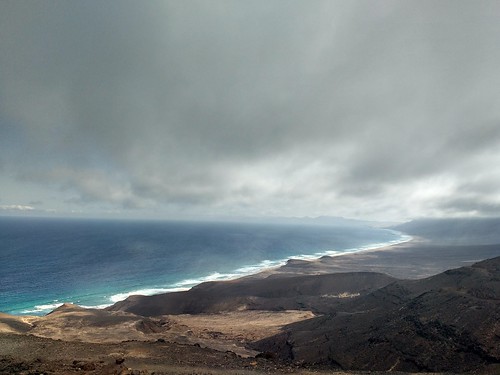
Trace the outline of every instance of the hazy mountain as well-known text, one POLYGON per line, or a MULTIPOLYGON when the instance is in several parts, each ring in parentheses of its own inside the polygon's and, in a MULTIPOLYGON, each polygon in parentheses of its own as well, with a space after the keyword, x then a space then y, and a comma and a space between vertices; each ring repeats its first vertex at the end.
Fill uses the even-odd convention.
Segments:
POLYGON ((392 227, 394 229, 411 235, 424 237, 431 240, 435 243, 457 244, 464 245, 472 244, 476 245, 491 244, 496 244, 500 243, 500 218, 457 218, 451 219, 420 219, 412 221, 392 227))

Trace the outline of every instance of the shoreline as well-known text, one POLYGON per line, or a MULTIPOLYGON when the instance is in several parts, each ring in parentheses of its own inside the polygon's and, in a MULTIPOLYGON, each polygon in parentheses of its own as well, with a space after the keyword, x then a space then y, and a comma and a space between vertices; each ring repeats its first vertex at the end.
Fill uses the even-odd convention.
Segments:
POLYGON ((291 260, 284 266, 278 269, 277 275, 289 275, 312 274, 357 272, 379 272, 400 279, 423 279, 451 269, 468 266, 483 260, 500 256, 500 244, 472 245, 437 244, 425 238, 415 237, 411 240, 406 242, 358 252, 336 256, 327 256, 311 261, 305 262, 298 260, 291 260))
POLYGON ((402 235, 400 241, 391 243, 369 245, 362 248, 349 250, 342 252, 329 251, 320 253, 315 256, 299 255, 273 262, 276 265, 264 266, 249 266, 240 268, 233 273, 224 274, 216 273, 194 280, 184 280, 176 284, 186 284, 186 287, 165 288, 155 287, 114 294, 110 298, 110 303, 95 305, 80 304, 72 301, 58 301, 52 304, 36 305, 33 310, 26 310, 21 313, 8 313, 17 316, 42 316, 59 307, 64 303, 71 303, 92 309, 104 309, 133 295, 141 295, 148 296, 176 292, 186 291, 206 282, 228 282, 236 280, 245 280, 260 279, 270 277, 280 277, 304 275, 315 275, 331 273, 360 272, 374 272, 383 273, 399 279, 418 279, 428 277, 450 269, 472 264, 478 261, 500 255, 500 245, 438 245, 429 240, 419 237, 414 237, 398 232, 402 235), (247 273, 236 273, 244 268, 252 271, 247 273))
POLYGON ((413 241, 413 237, 401 232, 390 229, 385 229, 401 236, 398 240, 394 240, 383 243, 374 243, 356 248, 341 250, 330 250, 319 252, 312 254, 298 254, 277 260, 264 260, 257 264, 240 267, 231 272, 223 273, 215 272, 211 274, 194 279, 184 279, 171 285, 163 286, 140 287, 131 291, 116 293, 106 297, 109 302, 94 305, 86 303, 82 303, 76 298, 72 300, 65 300, 59 299, 35 305, 33 307, 24 309, 18 312, 14 311, 2 312, 17 316, 43 316, 56 309, 66 303, 74 304, 89 309, 104 309, 124 300, 129 297, 135 295, 149 296, 161 294, 187 291, 206 282, 222 282, 250 278, 259 278, 263 275, 279 273, 279 270, 288 265, 291 261, 314 262, 326 257, 331 257, 333 258, 374 251, 388 248, 413 241))
POLYGON ((254 277, 260 274, 277 270, 285 266, 292 260, 299 260, 308 262, 318 260, 324 257, 335 257, 383 249, 413 241, 413 237, 402 232, 386 229, 401 236, 400 239, 382 243, 376 243, 356 248, 341 250, 329 250, 315 253, 310 255, 304 254, 293 255, 279 260, 264 260, 257 264, 245 266, 238 268, 232 272, 224 273, 215 272, 209 275, 201 277, 197 279, 187 279, 174 283, 172 287, 153 287, 129 292, 117 293, 110 297, 113 303, 122 301, 132 295, 143 295, 147 296, 167 293, 187 291, 206 282, 222 282, 254 277), (156 291, 150 294, 149 291, 156 291))
MULTIPOLYGON (((431 316, 438 316, 443 326, 468 316, 467 326, 454 345, 466 343, 461 350, 467 351, 475 336, 462 340, 470 326, 478 332, 492 331, 487 322, 495 296, 482 295, 483 306, 467 310, 469 315, 460 315, 460 310, 479 304, 475 292, 484 285, 487 291, 497 278, 488 272, 498 272, 498 260, 473 268, 469 267, 426 280, 406 282, 387 275, 398 273, 407 280, 413 276, 425 277, 437 271, 475 263, 478 258, 500 256, 500 244, 470 246, 438 245, 415 237, 412 241, 335 256, 325 256, 315 260, 290 259, 285 265, 259 274, 224 282, 201 285, 186 292, 131 298, 108 309, 87 309, 68 303, 43 317, 16 317, 0 314, 0 338, 7 363, 24 361, 34 368, 48 362, 47 358, 57 358, 68 363, 91 362, 94 370, 108 362, 117 363, 114 356, 118 353, 121 363, 126 359, 128 369, 168 369, 174 359, 176 365, 187 358, 186 370, 195 365, 206 365, 206 353, 217 357, 213 366, 233 364, 238 369, 272 366, 272 372, 276 374, 276 365, 284 366, 284 372, 289 373, 289 357, 292 353, 299 363, 312 366, 323 358, 322 354, 333 350, 335 361, 347 369, 357 368, 369 362, 376 369, 391 371, 399 361, 392 358, 380 362, 389 353, 396 353, 401 359, 401 369, 414 369, 405 365, 407 358, 414 359, 407 347, 400 352, 374 345, 368 352, 365 343, 378 339, 381 334, 401 345, 399 338, 403 329, 413 337, 432 337, 423 343, 426 351, 433 354, 436 336, 443 358, 452 358, 442 363, 430 361, 435 370, 455 370, 457 358, 462 366, 469 366, 462 357, 454 358, 456 349, 449 347, 450 337, 447 330, 444 336, 436 335, 436 324, 412 326, 413 311, 403 307, 413 305, 424 317, 430 310, 431 316), (342 345, 351 339, 355 353, 346 359, 342 345), (44 353, 43 361, 30 357, 42 344, 44 353), (192 362, 193 355, 202 350, 205 355, 192 362), (171 345, 169 355, 165 357, 165 345, 171 345), (61 345, 65 350, 61 357, 61 347, 47 348, 51 345, 61 345), (464 293, 463 286, 474 293, 464 293), (422 291, 429 297, 421 299, 422 291), (281 343, 282 336, 287 338, 286 343, 281 343), (459 298, 449 298, 454 292, 459 298), (449 317, 448 311, 458 312, 449 317), (460 284, 465 276, 468 282, 460 284), (443 304, 449 304, 449 308, 442 308, 443 304)), ((421 368, 429 368, 424 355, 421 368)), ((485 340, 484 347, 493 347, 491 341, 485 340)), ((62 361, 51 368, 63 369, 62 361)))

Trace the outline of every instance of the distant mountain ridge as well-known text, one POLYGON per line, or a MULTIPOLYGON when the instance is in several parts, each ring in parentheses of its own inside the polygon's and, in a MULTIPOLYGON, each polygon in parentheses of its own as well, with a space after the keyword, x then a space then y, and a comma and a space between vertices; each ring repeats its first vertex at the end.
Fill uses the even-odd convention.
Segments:
MULTIPOLYGON (((336 226, 342 227, 347 226, 367 226, 377 228, 386 228, 400 224, 400 222, 390 221, 381 221, 357 219, 347 218, 339 216, 318 216, 316 217, 305 216, 301 217, 242 217, 236 218, 235 222, 246 222, 264 224, 275 224, 298 225, 313 225, 336 226)), ((219 220, 225 221, 222 217, 219 220)))
POLYGON ((419 219, 391 227, 392 229, 416 236, 420 236, 430 240, 435 244, 477 245, 500 244, 500 218, 448 218, 446 219, 419 219))

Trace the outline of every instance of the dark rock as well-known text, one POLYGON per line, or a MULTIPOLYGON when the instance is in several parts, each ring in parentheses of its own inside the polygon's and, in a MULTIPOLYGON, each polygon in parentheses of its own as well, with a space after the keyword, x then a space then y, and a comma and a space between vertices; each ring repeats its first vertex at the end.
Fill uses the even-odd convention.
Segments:
POLYGON ((159 321, 157 321, 150 319, 146 318, 137 322, 135 326, 137 330, 147 334, 164 332, 168 328, 159 321))
MULTIPOLYGON (((333 298, 327 298, 323 296, 333 296, 343 293, 364 295, 370 292, 387 285, 397 279, 384 274, 372 272, 353 272, 349 273, 273 277, 265 279, 243 279, 227 282, 207 282, 194 287, 190 291, 169 293, 150 296, 132 296, 106 309, 113 311, 125 311, 144 316, 156 316, 172 314, 187 314, 214 313, 224 311, 233 311, 242 306, 252 309, 272 310, 272 311, 292 309, 303 310, 311 310, 318 313, 328 312, 337 301, 333 298)), ((146 332, 160 332, 166 328, 162 326, 162 322, 144 320, 138 324, 137 328, 146 332)))
POLYGON ((277 357, 291 362, 300 361, 309 364, 319 364, 349 370, 428 372, 466 372, 475 371, 500 363, 500 274, 500 257, 474 264, 474 266, 453 270, 425 279, 413 281, 397 281, 372 293, 338 305, 335 311, 330 314, 290 325, 285 332, 257 343, 254 348, 263 352, 273 352, 277 357))
POLYGON ((84 371, 94 371, 96 369, 96 365, 94 363, 90 362, 86 362, 79 368, 84 371))
POLYGON ((93 371, 97 368, 96 367, 95 363, 91 362, 82 361, 74 360, 73 363, 73 367, 80 370, 87 371, 93 371))
POLYGON ((274 359, 276 358, 276 354, 272 352, 263 352, 258 354, 254 357, 257 358, 270 359, 274 359))
POLYGON ((0 358, 0 374, 17 374, 26 371, 30 369, 30 364, 23 361, 19 361, 11 357, 3 357, 5 358, 0 358))

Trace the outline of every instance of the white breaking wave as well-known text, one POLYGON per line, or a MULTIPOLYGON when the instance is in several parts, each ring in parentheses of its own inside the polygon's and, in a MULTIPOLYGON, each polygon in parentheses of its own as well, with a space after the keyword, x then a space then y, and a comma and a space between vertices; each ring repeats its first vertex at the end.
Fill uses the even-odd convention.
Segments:
MULTIPOLYGON (((238 268, 232 272, 226 273, 215 272, 206 276, 182 280, 173 284, 139 288, 135 290, 118 293, 107 298, 110 303, 101 303, 97 305, 79 305, 84 308, 91 308, 102 309, 108 307, 133 295, 147 295, 145 296, 174 292, 185 291, 197 285, 205 282, 230 280, 258 273, 272 268, 276 268, 285 265, 289 259, 310 260, 318 259, 324 256, 339 256, 345 254, 355 253, 389 246, 407 242, 412 240, 412 237, 398 232, 392 232, 399 234, 400 238, 396 240, 343 250, 331 250, 309 254, 292 255, 286 258, 277 260, 263 260, 257 264, 245 266, 238 268)), ((21 314, 31 314, 42 315, 50 312, 64 304, 56 300, 51 303, 36 305, 32 308, 20 311, 21 314)), ((80 301, 76 299, 76 302, 67 301, 65 302, 74 303, 78 305, 80 301)))
MULTIPOLYGON (((90 306, 88 305, 79 305, 85 308, 94 308, 101 309, 123 300, 133 295, 143 295, 147 296, 188 290, 194 286, 205 282, 230 280, 258 273, 267 269, 279 267, 285 265, 289 259, 310 260, 318 259, 323 256, 337 256, 369 250, 402 243, 412 240, 412 236, 402 235, 400 239, 382 243, 378 243, 356 248, 348 249, 340 251, 338 250, 333 250, 311 254, 301 254, 292 256, 288 258, 273 261, 269 260, 265 260, 255 265, 245 266, 237 269, 231 273, 223 273, 215 272, 207 276, 191 279, 186 279, 170 285, 139 289, 115 294, 109 297, 110 303, 90 306)), ((47 313, 59 307, 63 304, 55 300, 54 303, 49 304, 37 305, 32 309, 23 310, 22 314, 38 314, 47 313)))
POLYGON ((147 296, 152 295, 166 293, 182 291, 190 289, 186 287, 184 288, 178 288, 172 287, 174 288, 165 287, 167 288, 149 288, 120 293, 112 295, 109 299, 112 303, 115 303, 124 300, 129 297, 133 295, 143 295, 147 296))
POLYGON ((123 300, 133 295, 143 295, 147 296, 165 293, 184 291, 188 290, 192 287, 201 283, 211 281, 218 281, 227 280, 234 276, 233 278, 238 276, 235 274, 223 274, 216 272, 208 276, 196 279, 187 279, 173 284, 169 286, 148 288, 115 294, 109 298, 111 302, 115 303, 123 300))
POLYGON ((77 305, 83 308, 90 309, 103 309, 112 305, 113 304, 103 304, 99 305, 77 305))
POLYGON ((54 310, 62 305, 63 305, 63 303, 57 302, 55 303, 49 304, 35 305, 33 309, 28 309, 21 311, 21 313, 26 314, 34 314, 47 313, 54 310))
POLYGON ((143 295, 147 296, 165 293, 184 291, 188 290, 194 286, 198 285, 205 282, 230 280, 258 273, 268 269, 279 267, 285 265, 289 259, 310 260, 314 260, 324 256, 337 256, 380 248, 407 242, 413 239, 411 236, 405 235, 398 233, 401 237, 396 240, 380 243, 372 244, 356 248, 341 250, 331 250, 323 252, 319 252, 312 254, 305 254, 295 255, 288 258, 273 261, 269 260, 265 260, 255 265, 245 266, 237 269, 232 273, 220 273, 216 272, 206 276, 194 279, 186 279, 165 287, 156 287, 137 290, 115 294, 109 298, 112 303, 116 303, 125 299, 132 295, 143 295))

